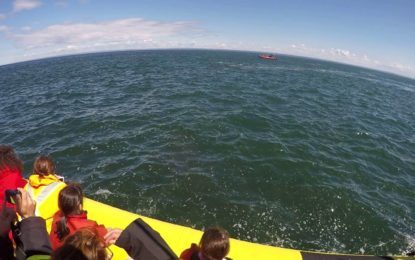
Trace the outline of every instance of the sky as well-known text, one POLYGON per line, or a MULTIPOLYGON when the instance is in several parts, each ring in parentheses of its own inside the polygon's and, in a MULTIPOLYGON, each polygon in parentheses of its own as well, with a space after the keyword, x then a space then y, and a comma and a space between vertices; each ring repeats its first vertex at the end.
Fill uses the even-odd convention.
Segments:
POLYGON ((394 73, 415 78, 415 0, 166 0, 120 0, 116 1, 98 0, 0 0, 0 65, 53 56, 103 51, 169 48, 197 48, 242 50, 303 56, 346 63, 394 73))

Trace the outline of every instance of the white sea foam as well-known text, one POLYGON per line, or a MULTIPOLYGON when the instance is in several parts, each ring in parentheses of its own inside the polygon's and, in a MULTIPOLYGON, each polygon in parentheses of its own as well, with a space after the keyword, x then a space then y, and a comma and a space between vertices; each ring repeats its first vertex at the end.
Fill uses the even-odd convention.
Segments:
POLYGON ((107 189, 100 189, 102 188, 99 189, 93 194, 98 195, 112 195, 113 193, 107 189))
POLYGON ((401 254, 402 255, 408 255, 406 254, 411 253, 415 251, 415 237, 410 236, 406 235, 405 238, 405 240, 408 246, 407 247, 401 254))

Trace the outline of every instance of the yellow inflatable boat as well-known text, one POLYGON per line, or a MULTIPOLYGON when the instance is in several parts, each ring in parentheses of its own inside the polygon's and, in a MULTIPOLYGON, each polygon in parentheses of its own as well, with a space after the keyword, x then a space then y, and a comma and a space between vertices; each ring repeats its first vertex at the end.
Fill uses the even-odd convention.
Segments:
MULTIPOLYGON (((198 243, 202 235, 202 231, 196 230, 191 228, 173 224, 142 216, 135 214, 86 198, 84 200, 84 209, 88 211, 88 218, 106 226, 108 228, 125 228, 134 220, 140 217, 161 234, 161 235, 177 255, 178 255, 192 243, 198 243)), ((264 245, 233 239, 231 239, 231 249, 228 256, 234 260, 328 260, 376 260, 389 260, 410 259, 415 260, 415 257, 403 256, 373 256, 351 255, 346 255, 319 253, 309 252, 298 250, 282 248, 264 245)), ((115 260, 122 259, 130 259, 124 250, 113 245, 110 249, 113 251, 115 260)), ((46 221, 50 232, 51 218, 46 221)))

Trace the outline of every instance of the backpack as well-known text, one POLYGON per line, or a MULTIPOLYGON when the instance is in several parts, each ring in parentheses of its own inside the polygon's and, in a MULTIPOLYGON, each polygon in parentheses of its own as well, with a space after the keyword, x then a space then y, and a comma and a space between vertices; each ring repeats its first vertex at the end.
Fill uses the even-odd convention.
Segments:
POLYGON ((114 244, 125 249, 129 255, 131 257, 136 260, 175 260, 179 258, 176 255, 157 231, 156 231, 140 218, 139 218, 134 221, 122 232, 120 236, 114 244))

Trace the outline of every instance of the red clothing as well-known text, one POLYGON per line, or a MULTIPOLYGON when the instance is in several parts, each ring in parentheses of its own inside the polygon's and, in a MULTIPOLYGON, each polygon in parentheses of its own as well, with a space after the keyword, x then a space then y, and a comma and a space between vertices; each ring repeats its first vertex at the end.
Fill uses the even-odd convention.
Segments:
MULTIPOLYGON (((22 176, 22 175, 19 169, 13 170, 8 167, 7 167, 3 169, 0 169, 0 203, 2 203, 5 198, 5 191, 8 189, 15 189, 19 187, 22 188, 26 185, 26 181, 22 176)), ((7 203, 7 207, 12 208, 14 208, 14 204, 7 203)))
POLYGON ((192 243, 190 248, 187 249, 182 252, 179 259, 182 260, 198 260, 200 259, 199 255, 200 249, 196 244, 192 243))
MULTIPOLYGON (((107 232, 106 228, 102 225, 98 225, 95 221, 89 220, 87 218, 87 214, 85 210, 82 214, 76 215, 70 215, 66 217, 67 222, 67 226, 69 230, 69 235, 73 234, 73 233, 82 228, 96 228, 99 236, 103 238, 107 232)), ((62 241, 60 241, 57 235, 57 224, 61 219, 63 215, 60 211, 55 213, 53 219, 52 226, 50 234, 50 238, 53 250, 54 250, 62 245, 62 241)))

